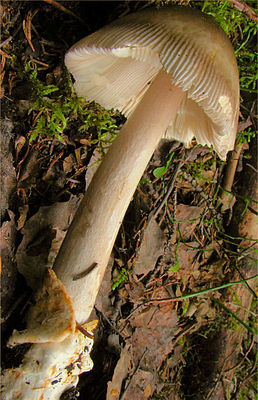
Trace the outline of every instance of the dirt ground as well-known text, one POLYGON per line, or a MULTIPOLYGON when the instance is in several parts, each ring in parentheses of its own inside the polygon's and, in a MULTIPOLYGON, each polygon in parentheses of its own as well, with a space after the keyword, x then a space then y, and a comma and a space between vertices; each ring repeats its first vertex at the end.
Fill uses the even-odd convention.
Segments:
MULTIPOLYGON (((238 285, 198 294, 202 290, 218 287, 254 276, 256 272, 255 262, 254 217, 257 213, 256 173, 257 169, 257 141, 253 138, 243 145, 231 195, 218 204, 228 164, 221 162, 214 152, 205 147, 195 146, 187 150, 178 142, 161 141, 148 166, 122 223, 92 316, 99 319, 92 356, 94 367, 92 371, 82 375, 77 388, 63 395, 61 399, 114 400, 171 399, 255 399, 254 377, 256 341, 254 333, 244 327, 241 321, 248 325, 253 317, 254 280, 238 285), (187 298, 181 297, 191 293, 197 295, 187 298), (230 314, 230 309, 239 320, 230 314)), ((1 248, 2 260, 1 283, 2 369, 19 366, 29 345, 22 345, 12 349, 7 348, 6 343, 13 329, 24 329, 27 311, 38 283, 34 272, 53 261, 80 201, 89 183, 92 170, 88 168, 99 156, 93 140, 96 136, 95 128, 91 126, 86 136, 76 131, 76 123, 72 122, 64 132, 64 142, 48 137, 38 137, 33 143, 28 140, 36 115, 34 110, 31 114, 33 88, 24 70, 29 61, 37 65, 38 79, 46 85, 54 84, 64 89, 66 78, 63 61, 65 52, 78 40, 120 16, 144 7, 148 3, 129 1, 99 2, 65 1, 62 8, 48 1, 3 1, 1 5, 2 23, 1 53, 2 57, 1 122, 1 248)), ((257 95, 243 94, 239 131, 251 126, 255 130, 256 119, 252 107, 257 95)), ((124 121, 123 117, 114 112, 113 120, 119 127, 124 121)))

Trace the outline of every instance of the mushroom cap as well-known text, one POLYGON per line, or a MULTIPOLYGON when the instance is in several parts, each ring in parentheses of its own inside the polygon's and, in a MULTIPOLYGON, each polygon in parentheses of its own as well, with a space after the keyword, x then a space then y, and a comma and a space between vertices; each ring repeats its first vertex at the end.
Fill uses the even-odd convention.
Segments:
POLYGON ((179 140, 189 146, 193 137, 202 145, 212 145, 221 158, 225 159, 227 152, 234 147, 239 108, 239 83, 238 70, 232 46, 224 31, 216 24, 212 18, 196 10, 186 7, 171 6, 158 9, 146 9, 119 19, 81 40, 68 51, 65 57, 65 64, 75 78, 75 89, 78 95, 100 103, 103 107, 119 109, 127 118, 133 112, 152 80, 163 67, 170 76, 172 84, 181 88, 186 92, 185 98, 176 114, 172 117, 164 137, 179 140))

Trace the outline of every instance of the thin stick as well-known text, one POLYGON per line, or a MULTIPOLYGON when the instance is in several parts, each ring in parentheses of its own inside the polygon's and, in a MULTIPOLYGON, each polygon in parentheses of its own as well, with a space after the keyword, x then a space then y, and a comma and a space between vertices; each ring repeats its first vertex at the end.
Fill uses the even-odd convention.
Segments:
POLYGON ((69 15, 72 16, 81 22, 84 23, 84 21, 78 16, 68 9, 66 8, 58 2, 54 0, 43 0, 47 3, 54 6, 69 15))
POLYGON ((77 322, 76 323, 76 328, 84 335, 89 338, 93 339, 94 337, 94 335, 90 333, 77 322))
POLYGON ((23 20, 23 25, 22 23, 24 33, 26 38, 27 39, 30 46, 33 52, 35 51, 35 49, 32 43, 31 38, 31 24, 32 20, 36 14, 37 14, 38 10, 33 11, 35 12, 29 11, 26 17, 26 20, 23 20))
POLYGON ((163 207, 166 203, 171 193, 175 186, 175 183, 178 173, 182 166, 184 162, 182 161, 180 161, 177 165, 173 173, 173 175, 170 182, 168 186, 168 189, 161 203, 155 211, 153 215, 153 216, 155 219, 163 207))
POLYGON ((234 180, 236 170, 237 166, 243 147, 243 143, 236 143, 235 148, 232 152, 229 159, 227 166, 224 182, 222 187, 224 191, 223 192, 221 196, 221 201, 223 201, 223 197, 228 195, 226 193, 231 191, 234 180))

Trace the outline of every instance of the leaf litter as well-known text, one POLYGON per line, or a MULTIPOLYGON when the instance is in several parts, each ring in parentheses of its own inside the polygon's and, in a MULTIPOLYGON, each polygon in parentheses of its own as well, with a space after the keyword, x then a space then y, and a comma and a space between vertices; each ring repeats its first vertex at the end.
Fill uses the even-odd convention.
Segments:
MULTIPOLYGON (((106 336, 105 349, 111 348, 116 354, 107 378, 107 399, 151 399, 155 394, 178 398, 184 387, 184 368, 189 362, 188 354, 200 336, 208 339, 201 344, 209 346, 209 330, 217 330, 232 349, 230 330, 224 327, 224 317, 209 294, 177 302, 164 301, 152 304, 149 300, 171 298, 218 285, 235 277, 239 279, 239 273, 234 268, 233 246, 224 241, 223 230, 223 214, 215 206, 217 185, 222 179, 222 169, 219 161, 208 148, 194 147, 186 155, 178 143, 167 144, 162 142, 153 157, 145 173, 123 223, 97 299, 95 312, 103 324, 96 334, 106 336), (158 209, 165 195, 175 169, 182 162, 170 194, 156 216, 151 212, 158 209), (112 290, 114 278, 124 268, 127 274, 125 278, 112 290), (153 170, 158 169, 163 173, 155 176, 153 170), (214 223, 216 219, 221 231, 214 223)), ((39 284, 44 269, 52 264, 84 191, 97 167, 100 154, 98 149, 91 148, 90 135, 63 133, 63 143, 55 139, 39 138, 34 144, 30 143, 26 134, 32 121, 27 114, 32 105, 26 96, 19 97, 16 90, 19 83, 17 72, 12 70, 7 57, 5 67, 9 76, 4 92, 17 98, 18 110, 17 115, 27 120, 25 125, 18 129, 16 121, 5 120, 6 141, 1 164, 4 171, 2 187, 4 194, 0 209, 4 210, 1 231, 1 248, 3 259, 3 275, 9 275, 8 292, 4 290, 4 316, 9 315, 13 300, 11 286, 17 279, 17 269, 25 275, 28 284, 35 289, 39 284)), ((38 14, 32 12, 23 17, 28 54, 41 43, 56 54, 52 42, 31 36, 31 25, 35 22, 39 30, 38 14)), ((62 81, 59 64, 46 72, 46 83, 51 84, 62 81)), ((222 300, 229 306, 234 302, 234 312, 238 310, 234 296, 235 292, 231 288, 229 297, 223 292, 217 292, 212 296, 222 300)), ((240 291, 237 296, 244 299, 242 306, 249 308, 248 297, 240 291)), ((234 210, 232 202, 225 199, 223 211, 234 210)), ((51 55, 44 51, 41 63, 52 61, 51 55)), ((246 236, 249 230, 249 222, 243 221, 242 230, 246 236)), ((93 385, 95 385, 93 399, 97 397, 97 387, 100 379, 98 374, 93 385)), ((82 378, 81 389, 89 386, 89 378, 82 378)), ((7 52, 13 51, 11 42, 7 41, 7 52)), ((218 353, 219 360, 223 366, 224 354, 218 353)), ((98 352, 103 352, 101 339, 98 352)), ((104 361, 103 372, 109 363, 104 361)), ((249 147, 245 145, 242 151, 248 151, 249 147)), ((41 66, 43 71, 47 69, 46 64, 41 66)), ((235 365, 231 359, 228 367, 235 365)), ((187 385, 194 374, 192 370, 187 385)))

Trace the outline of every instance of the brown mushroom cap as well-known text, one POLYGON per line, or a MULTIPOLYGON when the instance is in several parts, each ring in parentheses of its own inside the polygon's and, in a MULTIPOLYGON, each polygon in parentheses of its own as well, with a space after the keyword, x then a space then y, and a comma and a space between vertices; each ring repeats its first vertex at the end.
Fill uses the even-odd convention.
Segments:
POLYGON ((188 146, 194 135, 200 144, 212 145, 222 159, 225 159, 227 152, 233 148, 237 126, 239 105, 239 86, 238 71, 233 49, 229 40, 221 28, 208 16, 198 11, 184 7, 166 7, 159 9, 149 9, 131 14, 118 20, 81 40, 72 47, 66 55, 65 62, 75 79, 75 89, 79 95, 95 101, 105 107, 118 109, 128 117, 135 108, 148 88, 150 82, 163 67, 170 76, 172 83, 187 92, 187 96, 176 114, 172 117, 164 137, 180 140, 188 146))

